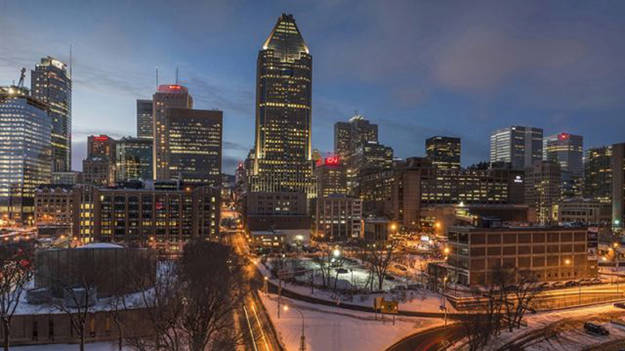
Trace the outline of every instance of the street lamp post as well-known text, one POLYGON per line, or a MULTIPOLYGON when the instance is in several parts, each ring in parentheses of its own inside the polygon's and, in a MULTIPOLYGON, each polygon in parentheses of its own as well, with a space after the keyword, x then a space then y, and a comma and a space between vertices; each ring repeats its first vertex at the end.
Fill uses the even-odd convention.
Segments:
MULTIPOLYGON (((296 311, 300 314, 302 322, 301 329, 300 347, 300 351, 304 351, 306 350, 305 339, 305 320, 304 315, 300 309, 294 306, 293 306, 296 311)), ((289 306, 285 304, 284 309, 285 312, 289 310, 289 306)))

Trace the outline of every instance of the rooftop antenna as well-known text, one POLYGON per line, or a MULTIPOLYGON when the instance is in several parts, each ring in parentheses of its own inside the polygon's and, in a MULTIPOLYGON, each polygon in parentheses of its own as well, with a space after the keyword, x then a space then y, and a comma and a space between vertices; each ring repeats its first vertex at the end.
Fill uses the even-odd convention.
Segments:
POLYGON ((175 84, 177 85, 179 80, 178 77, 179 79, 179 68, 180 67, 176 66, 175 84))
POLYGON ((155 74, 156 86, 156 90, 158 90, 159 81, 158 77, 159 79, 158 74, 158 67, 156 67, 155 70, 155 74))

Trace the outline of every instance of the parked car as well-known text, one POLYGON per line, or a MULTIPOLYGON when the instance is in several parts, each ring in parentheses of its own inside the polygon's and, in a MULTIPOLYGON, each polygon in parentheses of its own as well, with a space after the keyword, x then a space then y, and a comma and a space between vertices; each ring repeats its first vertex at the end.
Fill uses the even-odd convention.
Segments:
POLYGON ((566 287, 573 287, 578 285, 579 284, 575 281, 568 281, 563 285, 566 287))
POLYGON ((399 264, 395 264, 394 267, 397 269, 405 272, 409 270, 404 266, 399 264))
POLYGON ((609 335, 609 331, 604 327, 598 324, 597 324, 590 322, 585 322, 584 324, 584 328, 587 333, 595 334, 604 336, 609 335))
POLYGON ((554 288, 561 288, 565 287, 565 282, 559 281, 552 283, 551 287, 554 288))
POLYGON ((613 306, 618 308, 625 309, 625 303, 614 303, 613 306))

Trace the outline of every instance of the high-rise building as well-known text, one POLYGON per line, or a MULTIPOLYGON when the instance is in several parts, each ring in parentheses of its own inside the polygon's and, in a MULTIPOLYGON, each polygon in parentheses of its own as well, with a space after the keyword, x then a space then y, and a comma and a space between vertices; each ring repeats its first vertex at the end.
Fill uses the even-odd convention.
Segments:
POLYGON ((314 185, 312 177, 311 122, 312 72, 312 58, 292 15, 282 14, 259 52, 257 61, 255 145, 251 183, 251 191, 286 191, 303 192, 314 197, 314 185))
POLYGON ((354 153, 358 145, 371 142, 376 143, 378 142, 378 125, 372 123, 366 119, 361 115, 357 114, 350 118, 348 122, 336 122, 334 128, 334 153, 346 160, 354 153))
POLYGON ((45 103, 49 106, 49 112, 52 122, 52 171, 59 172, 71 171, 71 140, 72 118, 71 108, 72 84, 71 74, 68 70, 66 64, 49 56, 41 59, 40 63, 36 65, 35 70, 31 71, 31 93, 33 97, 45 103))
POLYGON ((578 135, 574 135, 567 133, 561 133, 549 136, 543 138, 543 159, 553 161, 560 164, 562 180, 562 188, 563 196, 570 197, 577 196, 581 196, 582 191, 583 175, 584 168, 583 161, 583 137, 578 135))
POLYGON ((434 136, 426 140, 426 152, 427 158, 431 160, 432 164, 436 167, 443 169, 456 169, 460 168, 461 162, 461 139, 456 137, 434 136))
POLYGON ((138 99, 136 102, 136 130, 137 138, 153 140, 153 104, 152 100, 138 99))
POLYGON ((169 108, 177 108, 188 109, 192 108, 193 100, 186 87, 175 84, 173 85, 160 85, 157 91, 153 96, 153 168, 153 175, 155 180, 168 180, 169 172, 169 167, 167 158, 169 147, 169 141, 167 135, 167 126, 166 113, 169 108))
POLYGON ((330 155, 332 156, 325 157, 319 160, 315 168, 315 176, 317 183, 317 197, 319 198, 326 197, 332 194, 347 194, 347 185, 345 165, 341 161, 340 156, 336 155, 330 155))
POLYGON ((536 211, 536 221, 542 224, 548 224, 557 221, 557 205, 561 198, 561 175, 559 163, 552 161, 540 161, 534 163, 532 166, 527 168, 525 173, 525 200, 528 205, 536 211))
POLYGON ((177 108, 169 108, 166 113, 166 137, 168 141, 168 152, 167 157, 168 169, 165 177, 171 179, 176 178, 186 183, 199 183, 218 187, 221 183, 222 128, 222 111, 212 110, 200 110, 177 108))
POLYGON ((0 87, 0 218, 23 222, 27 222, 34 212, 34 202, 35 190, 38 185, 50 182, 52 165, 51 158, 52 150, 51 143, 52 121, 46 104, 30 96, 25 88, 11 87, 0 87))
POLYGON ((115 148, 116 176, 116 181, 121 182, 131 180, 144 180, 153 179, 153 173, 152 160, 153 154, 152 150, 153 144, 152 140, 145 138, 139 138, 125 137, 117 141, 115 148))
POLYGON ((83 160, 83 180, 86 184, 90 184, 100 186, 112 186, 115 182, 115 155, 116 141, 112 138, 106 135, 88 136, 87 149, 87 158, 83 160))
POLYGON ((499 129, 493 132, 490 137, 490 163, 501 162, 510 163, 513 169, 524 169, 530 167, 533 163, 542 159, 543 153, 542 148, 543 130, 539 128, 515 126, 499 129))
POLYGON ((625 143, 621 143, 602 147, 588 149, 585 162, 585 182, 584 191, 585 197, 612 204, 612 226, 617 229, 622 229, 624 224, 625 216, 625 143))

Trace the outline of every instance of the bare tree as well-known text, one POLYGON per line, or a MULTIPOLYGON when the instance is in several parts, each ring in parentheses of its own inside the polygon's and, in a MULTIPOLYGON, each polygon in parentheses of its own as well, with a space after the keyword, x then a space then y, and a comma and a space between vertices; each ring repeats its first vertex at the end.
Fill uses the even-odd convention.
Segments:
POLYGON ((526 312, 530 310, 533 299, 543 290, 543 286, 539 284, 536 275, 532 272, 527 270, 523 271, 517 270, 517 283, 512 292, 516 304, 510 320, 510 332, 514 328, 520 328, 522 320, 526 312))
POLYGON ((389 240, 387 241, 378 241, 371 243, 363 243, 363 247, 361 259, 365 262, 369 269, 371 274, 377 278, 378 290, 382 290, 384 280, 387 275, 388 269, 391 264, 395 262, 397 257, 395 251, 399 242, 395 240, 389 240))
POLYGON ((80 337, 79 349, 84 351, 88 324, 94 316, 98 285, 102 284, 110 278, 110 265, 102 261, 95 265, 93 259, 94 249, 73 249, 71 250, 60 250, 56 256, 52 256, 52 264, 49 260, 47 264, 54 265, 55 269, 46 271, 48 275, 47 279, 50 283, 51 293, 46 302, 49 307, 65 313, 69 319, 71 327, 80 337))
POLYGON ((123 301, 126 310, 141 306, 141 318, 146 324, 150 331, 149 336, 135 335, 128 335, 124 337, 127 345, 139 351, 164 350, 178 351, 183 350, 182 337, 179 326, 179 322, 183 315, 182 295, 175 262, 165 261, 158 263, 157 276, 151 289, 141 289, 144 285, 145 274, 138 274, 129 276, 128 284, 130 284, 139 291, 137 301, 133 303, 128 296, 123 301))
MULTIPOLYGON (((316 255, 313 260, 319 267, 319 271, 321 274, 322 282, 322 286, 329 289, 332 278, 332 269, 340 268, 343 264, 344 258, 340 255, 335 255, 335 251, 330 247, 325 248, 327 249, 322 250, 320 254, 316 255)), ((336 291, 336 279, 338 279, 338 270, 336 273, 334 288, 336 291)))
POLYGON ((27 284, 32 279, 32 247, 24 245, 5 245, 0 247, 0 319, 2 320, 3 342, 3 346, 5 351, 9 350, 11 326, 12 318, 19 304, 27 284))
POLYGON ((244 263, 234 252, 232 247, 217 243, 197 240, 186 243, 178 268, 182 291, 184 312, 180 323, 180 327, 186 339, 186 343, 190 351, 221 350, 228 345, 235 346, 241 337, 234 332, 232 317, 235 310, 240 307, 247 292, 247 285, 244 281, 243 276, 244 263))

